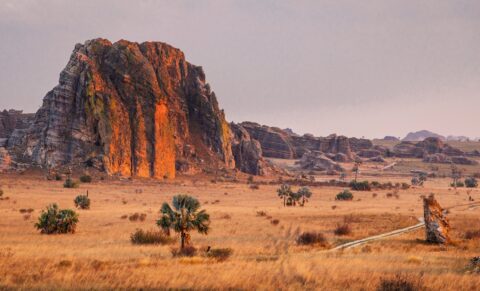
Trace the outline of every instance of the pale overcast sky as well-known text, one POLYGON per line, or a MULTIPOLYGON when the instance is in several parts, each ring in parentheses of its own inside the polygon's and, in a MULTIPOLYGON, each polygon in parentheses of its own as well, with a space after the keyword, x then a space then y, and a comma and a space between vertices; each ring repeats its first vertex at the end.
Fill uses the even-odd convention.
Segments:
POLYGON ((103 37, 113 42, 123 38, 133 41, 163 41, 183 50, 189 62, 203 66, 207 77, 229 121, 254 121, 264 124, 292 128, 298 132, 324 136, 334 132, 351 136, 382 137, 386 135, 403 136, 409 131, 427 129, 446 135, 453 134, 480 137, 480 0, 387 1, 253 0, 224 1, 218 0, 165 1, 141 0, 132 1, 108 0, 0 0, 0 108, 19 108, 31 113, 38 109, 45 94, 56 85, 60 72, 66 64, 75 44, 92 38, 103 37))

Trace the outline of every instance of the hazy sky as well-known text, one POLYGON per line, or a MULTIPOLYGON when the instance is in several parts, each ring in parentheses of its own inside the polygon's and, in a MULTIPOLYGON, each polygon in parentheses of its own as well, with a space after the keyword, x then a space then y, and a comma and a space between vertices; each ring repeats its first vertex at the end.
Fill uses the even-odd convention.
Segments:
POLYGON ((404 136, 408 131, 426 129, 445 134, 480 136, 480 1, 440 0, 359 1, 245 0, 232 1, 194 0, 189 1, 49 0, 0 0, 0 108, 19 108, 31 113, 38 109, 45 94, 57 84, 59 75, 76 43, 99 37, 107 38, 114 42, 122 38, 140 42, 150 40, 164 41, 183 50, 191 63, 203 66, 207 77, 230 121, 254 121, 264 124, 293 128, 297 132, 324 136, 334 132, 351 136, 382 137, 386 135, 404 136))

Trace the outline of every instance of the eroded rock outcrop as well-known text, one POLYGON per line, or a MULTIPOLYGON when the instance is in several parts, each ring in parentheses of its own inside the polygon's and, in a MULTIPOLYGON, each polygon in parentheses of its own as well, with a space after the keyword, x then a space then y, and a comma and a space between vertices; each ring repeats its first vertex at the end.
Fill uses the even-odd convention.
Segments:
POLYGON ((340 172, 344 171, 343 167, 342 167, 337 163, 328 157, 324 153, 316 151, 318 152, 306 152, 298 162, 297 162, 301 168, 305 170, 322 171, 333 172, 331 171, 340 172))
POLYGON ((240 125, 232 123, 230 124, 232 131, 232 150, 235 160, 236 167, 241 171, 255 175, 263 175, 267 173, 270 167, 267 162, 263 159, 262 150, 260 144, 257 140, 251 138, 247 130, 240 125))
POLYGON ((226 168, 232 169, 235 165, 232 152, 230 128, 218 106, 217 99, 207 83, 202 68, 188 63, 180 50, 160 42, 146 42, 140 44, 123 40, 113 43, 103 39, 95 39, 76 45, 67 65, 60 75, 59 84, 45 96, 42 107, 36 114, 34 123, 27 135, 23 145, 25 155, 38 165, 53 167, 64 165, 94 165, 111 174, 156 178, 175 177, 176 168, 202 167, 215 164, 217 160, 226 168))
POLYGON ((240 124, 244 129, 248 131, 249 135, 260 143, 264 157, 288 159, 292 159, 296 157, 295 150, 291 142, 291 137, 288 133, 283 130, 279 128, 274 127, 262 126, 256 123, 250 122, 244 122, 240 124))
POLYGON ((449 232, 450 228, 449 222, 446 216, 445 212, 435 198, 433 194, 429 196, 423 198, 424 211, 424 215, 426 234, 426 241, 430 243, 445 244, 450 242, 449 232))

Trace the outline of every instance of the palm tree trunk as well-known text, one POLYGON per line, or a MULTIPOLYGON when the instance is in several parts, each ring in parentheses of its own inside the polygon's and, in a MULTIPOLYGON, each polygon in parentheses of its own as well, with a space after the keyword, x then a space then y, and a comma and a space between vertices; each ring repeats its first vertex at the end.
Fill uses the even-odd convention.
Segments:
POLYGON ((181 249, 182 251, 185 247, 185 234, 182 230, 181 235, 181 249))

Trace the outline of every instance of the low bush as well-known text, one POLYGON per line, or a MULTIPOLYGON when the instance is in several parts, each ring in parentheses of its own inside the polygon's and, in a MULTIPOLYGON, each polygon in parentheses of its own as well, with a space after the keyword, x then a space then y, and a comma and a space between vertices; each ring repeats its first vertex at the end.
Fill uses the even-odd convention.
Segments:
POLYGON ((369 191, 371 190, 371 186, 368 181, 360 181, 362 182, 351 181, 349 185, 349 186, 352 190, 359 191, 369 191))
POLYGON ((421 285, 418 280, 413 280, 405 276, 402 276, 398 275, 393 278, 387 279, 381 279, 381 280, 377 288, 377 291, 410 291, 423 290, 422 286, 421 285))
POLYGON ((79 187, 79 183, 74 181, 73 179, 69 178, 67 178, 64 183, 64 188, 77 188, 79 187))
POLYGON ((470 177, 465 179, 464 183, 467 188, 474 188, 478 187, 478 182, 474 177, 470 177))
POLYGON ((264 211, 257 211, 256 215, 260 217, 268 216, 266 215, 268 214, 264 211))
POLYGON ((59 209, 57 204, 51 204, 44 210, 42 212, 35 227, 40 230, 42 234, 53 234, 74 233, 78 222, 78 215, 75 211, 68 209, 59 209))
POLYGON ((464 239, 471 240, 476 239, 480 239, 480 230, 470 230, 466 232, 464 237, 466 238, 464 239))
POLYGON ((230 248, 212 248, 206 252, 206 257, 215 259, 218 261, 224 261, 228 259, 233 253, 233 250, 230 248))
POLYGON ((92 177, 89 175, 85 175, 87 174, 83 175, 80 177, 80 181, 83 183, 91 183, 92 181, 92 177))
POLYGON ((250 184, 249 188, 253 190, 257 190, 261 187, 257 184, 255 183, 251 184, 250 184))
POLYGON ((335 200, 344 200, 346 201, 353 200, 353 195, 350 191, 345 189, 345 190, 341 192, 336 195, 335 200))
POLYGON ((141 229, 137 229, 134 233, 131 234, 130 238, 132 243, 135 244, 159 244, 163 245, 173 243, 174 239, 166 235, 164 232, 160 231, 153 230, 149 231, 145 231, 141 229))
POLYGON ((90 198, 86 195, 78 195, 74 200, 75 207, 81 209, 89 209, 90 207, 90 202, 91 204, 90 198))
POLYGON ((345 223, 343 224, 338 224, 334 231, 334 234, 338 236, 342 236, 351 234, 351 232, 352 232, 349 224, 345 223))
POLYGON ((458 181, 455 183, 451 183, 450 186, 453 187, 464 187, 465 185, 462 181, 458 181))
POLYGON ((31 213, 35 210, 31 208, 28 209, 20 209, 19 212, 23 214, 27 213, 31 213))
POLYGON ((185 246, 182 250, 182 248, 172 248, 171 251, 173 257, 192 257, 196 255, 197 251, 197 250, 194 246, 188 245, 189 246, 185 246))
POLYGON ((272 225, 278 225, 280 221, 278 220, 280 219, 272 219, 271 222, 272 225))
POLYGON ((318 245, 325 246, 327 245, 327 241, 325 237, 322 233, 316 232, 304 232, 298 236, 296 240, 297 244, 302 245, 318 245))
POLYGON ((145 221, 147 215, 144 213, 135 213, 133 214, 128 217, 130 221, 145 221))
POLYGON ((0 197, 2 197, 4 193, 4 192, 1 188, 0 190, 0 197))
POLYGON ((401 188, 402 190, 406 190, 410 188, 411 187, 410 184, 403 182, 401 184, 401 188))
POLYGON ((63 179, 61 175, 59 174, 55 174, 55 177, 54 177, 56 181, 62 181, 63 179))

